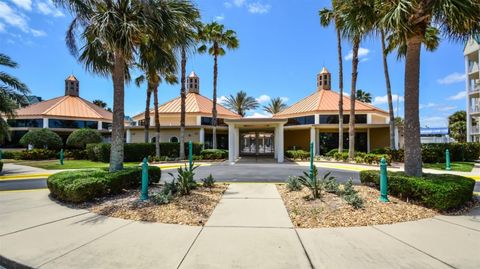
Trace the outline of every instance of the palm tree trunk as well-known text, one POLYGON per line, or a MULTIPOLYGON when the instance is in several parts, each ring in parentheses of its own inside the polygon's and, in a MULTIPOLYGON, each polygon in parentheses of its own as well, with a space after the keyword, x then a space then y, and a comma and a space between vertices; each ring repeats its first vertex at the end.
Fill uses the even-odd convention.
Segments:
POLYGON ((217 139, 216 135, 217 119, 217 107, 216 109, 217 101, 217 87, 218 67, 218 59, 217 53, 218 45, 214 44, 214 51, 215 49, 214 56, 214 72, 213 91, 213 95, 212 102, 213 100, 212 117, 212 123, 213 127, 212 134, 212 148, 215 149, 217 148, 217 139))
POLYGON ((181 52, 181 107, 180 129, 180 149, 179 156, 181 160, 185 160, 185 151, 184 147, 185 143, 185 116, 186 110, 185 112, 186 106, 185 108, 186 96, 186 89, 185 85, 186 79, 186 52, 184 47, 182 47, 181 52))
POLYGON ((114 92, 113 114, 112 133, 111 149, 109 171, 114 172, 123 169, 124 149, 124 91, 125 69, 125 60, 121 51, 116 51, 114 55, 114 64, 112 77, 114 92))
POLYGON ((155 113, 154 111, 155 128, 156 132, 155 137, 156 137, 155 142, 155 148, 156 156, 160 158, 160 124, 158 108, 158 83, 155 83, 153 86, 154 102, 154 107, 155 113))
POLYGON ((339 28, 337 26, 337 48, 338 52, 339 70, 339 90, 340 94, 339 99, 339 137, 338 152, 343 152, 343 120, 343 66, 342 53, 341 36, 341 32, 339 28))
POLYGON ((421 36, 414 36, 407 39, 407 49, 405 67, 405 122, 404 126, 405 152, 405 174, 412 176, 422 176, 422 160, 420 138, 419 107, 419 90, 420 68, 421 36))
POLYGON ((358 52, 360 44, 360 39, 358 35, 353 38, 353 46, 352 50, 353 54, 352 63, 352 79, 351 84, 350 103, 349 126, 349 159, 354 161, 355 149, 355 102, 356 86, 358 71, 358 52))
POLYGON ((150 85, 148 85, 147 88, 147 94, 146 101, 145 114, 144 133, 144 141, 145 143, 149 143, 149 137, 150 119, 150 104, 151 100, 152 90, 150 87, 150 85))
POLYGON ((390 121, 389 119, 390 139, 390 147, 391 149, 395 149, 395 124, 393 106, 391 87, 390 79, 387 60, 387 55, 385 41, 385 34, 383 30, 381 30, 381 40, 382 48, 383 62, 385 79, 386 85, 387 95, 389 110, 389 115, 390 121))

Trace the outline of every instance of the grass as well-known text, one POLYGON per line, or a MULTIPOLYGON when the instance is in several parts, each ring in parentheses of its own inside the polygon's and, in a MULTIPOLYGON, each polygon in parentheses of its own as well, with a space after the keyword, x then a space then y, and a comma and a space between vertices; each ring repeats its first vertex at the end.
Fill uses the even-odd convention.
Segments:
MULTIPOLYGON (((474 166, 474 162, 451 162, 451 171, 470 172, 471 172, 474 166)), ((423 168, 433 169, 440 170, 446 170, 445 167, 445 163, 423 163, 423 168)))
MULTIPOLYGON (((64 165, 60 165, 58 160, 43 160, 41 161, 16 161, 15 164, 24 165, 45 169, 50 170, 73 169, 99 168, 107 168, 110 163, 94 162, 86 160, 65 160, 64 165)), ((139 162, 124 162, 124 167, 131 167, 139 165, 139 162)))

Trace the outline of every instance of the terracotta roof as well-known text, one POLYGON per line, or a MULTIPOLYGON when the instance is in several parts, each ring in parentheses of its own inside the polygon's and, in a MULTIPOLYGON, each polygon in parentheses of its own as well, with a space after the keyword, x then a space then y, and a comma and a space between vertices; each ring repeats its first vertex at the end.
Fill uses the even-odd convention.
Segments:
MULTIPOLYGON (((213 103, 211 99, 196 93, 188 93, 186 96, 185 106, 186 104, 186 113, 212 114, 213 103)), ((159 114, 172 114, 181 113, 181 101, 180 96, 159 106, 159 114)), ((217 104, 217 113, 219 117, 226 118, 241 118, 241 116, 229 110, 218 103, 217 104)), ((141 113, 133 117, 143 116, 144 113, 141 113)), ((151 113, 155 112, 152 108, 151 113)))
POLYGON ((320 74, 329 73, 331 73, 324 67, 323 67, 320 73, 320 74))
POLYGON ((83 118, 99 120, 112 121, 113 115, 112 113, 82 98, 74 96, 63 96, 40 102, 17 110, 17 117, 20 118, 23 116, 36 116, 51 117, 53 116, 75 118, 83 118))
POLYGON ((71 81, 78 81, 78 80, 74 75, 70 75, 69 78, 68 76, 66 80, 71 81))
POLYGON ((188 77, 194 77, 198 78, 197 74, 193 71, 192 71, 188 77))
MULTIPOLYGON (((340 94, 336 92, 329 90, 318 90, 308 96, 282 111, 278 113, 273 116, 275 118, 284 118, 296 115, 320 112, 338 111, 338 106, 340 94)), ((376 112, 388 115, 389 114, 385 111, 375 107, 369 104, 364 103, 357 100, 355 103, 355 110, 359 112, 376 112)), ((343 98, 343 109, 345 112, 350 111, 350 98, 344 95, 343 98)))

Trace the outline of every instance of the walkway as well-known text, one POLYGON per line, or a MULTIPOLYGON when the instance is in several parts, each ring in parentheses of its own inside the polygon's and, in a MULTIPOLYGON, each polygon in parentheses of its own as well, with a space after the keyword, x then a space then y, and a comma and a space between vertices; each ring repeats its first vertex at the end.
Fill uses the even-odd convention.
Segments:
POLYGON ((480 243, 480 209, 471 215, 454 217, 440 216, 425 220, 388 225, 346 228, 294 229, 274 184, 231 184, 206 225, 201 227, 138 222, 95 215, 84 210, 64 207, 50 200, 46 191, 0 193, 0 264, 8 264, 11 260, 37 268, 280 268, 478 268, 480 243))

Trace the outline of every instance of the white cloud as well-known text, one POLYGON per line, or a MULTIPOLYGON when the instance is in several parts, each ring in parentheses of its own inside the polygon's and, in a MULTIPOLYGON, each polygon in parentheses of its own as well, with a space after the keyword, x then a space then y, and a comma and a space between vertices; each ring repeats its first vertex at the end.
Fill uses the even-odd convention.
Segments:
POLYGON ((54 5, 51 0, 46 0, 48 1, 38 2, 37 4, 37 8, 39 12, 45 15, 50 15, 56 17, 63 17, 65 16, 60 10, 56 9, 54 5))
POLYGON ((272 114, 264 112, 265 113, 254 112, 253 114, 245 116, 247 117, 245 118, 271 118, 272 116, 272 114))
POLYGON ((269 12, 271 8, 271 5, 267 4, 263 4, 259 2, 255 2, 253 3, 249 3, 248 6, 248 12, 254 14, 265 14, 269 12))
POLYGON ((224 6, 228 8, 235 7, 233 6, 238 7, 242 7, 244 5, 245 1, 246 0, 231 0, 233 1, 224 2, 224 6))
POLYGON ((444 127, 448 126, 448 122, 447 117, 435 116, 432 116, 428 117, 422 117, 420 120, 421 126, 424 127, 444 127))
POLYGON ((466 78, 466 76, 467 75, 456 72, 455 72, 437 80, 438 83, 441 84, 446 85, 460 82, 464 82, 466 78))
POLYGON ((289 98, 287 97, 280 97, 281 100, 285 103, 287 103, 289 100, 289 98))
MULTIPOLYGON (((372 103, 374 105, 379 105, 388 103, 388 96, 386 95, 382 96, 378 96, 374 97, 374 99, 372 103)), ((395 103, 398 101, 399 102, 404 102, 404 97, 402 96, 396 95, 398 94, 393 94, 392 97, 392 102, 395 103)))
POLYGON ((30 29, 31 34, 36 37, 39 37, 46 36, 46 33, 44 31, 40 30, 30 29))
POLYGON ((31 10, 32 2, 31 0, 11 0, 15 5, 21 8, 29 11, 31 10))
POLYGON ((217 97, 217 103, 223 104, 227 99, 227 97, 225 96, 219 96, 221 97, 217 97))
MULTIPOLYGON (((360 47, 358 51, 358 57, 361 61, 365 61, 369 59, 366 57, 370 52, 370 50, 369 49, 360 47)), ((343 58, 347 61, 349 61, 353 59, 353 52, 351 49, 350 52, 343 58)))
POLYGON ((29 27, 27 20, 28 18, 24 15, 20 13, 13 9, 5 3, 4 2, 0 2, 0 20, 1 20, 8 25, 16 28, 20 30, 25 33, 29 33, 36 37, 40 36, 44 36, 47 34, 41 30, 37 30, 29 27))
POLYGON ((6 32, 5 31, 5 25, 2 23, 0 23, 0 33, 6 32))
POLYGON ((465 92, 467 91, 461 91, 456 94, 452 96, 450 96, 446 99, 449 100, 458 100, 465 99, 467 93, 465 92))
POLYGON ((441 106, 436 109, 439 111, 448 111, 453 110, 457 108, 457 106, 445 105, 447 106, 441 106))
POLYGON ((223 21, 225 19, 225 15, 223 14, 221 15, 215 16, 214 20, 218 22, 223 21))
POLYGON ((265 94, 262 95, 257 98, 256 99, 257 102, 260 103, 265 103, 270 101, 271 99, 271 97, 265 94))
POLYGON ((431 102, 427 103, 429 104, 421 104, 419 105, 419 109, 432 108, 437 106, 439 105, 431 102))

